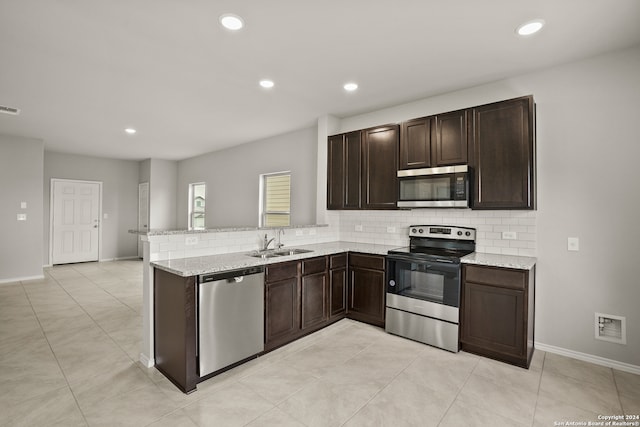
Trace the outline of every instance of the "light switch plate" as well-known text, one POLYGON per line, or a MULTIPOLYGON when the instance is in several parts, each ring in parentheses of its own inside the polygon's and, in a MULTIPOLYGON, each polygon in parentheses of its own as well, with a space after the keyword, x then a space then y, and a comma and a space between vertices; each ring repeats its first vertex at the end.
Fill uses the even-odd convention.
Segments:
POLYGON ((309 231, 309 235, 316 235, 316 229, 312 228, 309 231))
POLYGON ((568 240, 568 245, 567 247, 568 251, 579 251, 579 238, 575 237, 569 237, 568 240))
POLYGON ((104 219, 108 219, 108 213, 104 213, 103 216, 104 219))
POLYGON ((363 230, 363 227, 360 223, 359 225, 355 225, 355 231, 360 232, 364 231, 363 230))
POLYGON ((26 209, 27 207, 27 202, 21 202, 20 204, 20 208, 22 209, 26 209))
POLYGON ((27 215, 25 214, 17 214, 17 220, 20 221, 26 221, 27 219, 27 215))
POLYGON ((189 246, 192 245, 197 245, 198 243, 198 237, 196 236, 190 236, 185 238, 185 245, 189 246))
POLYGON ((301 229, 296 229, 295 234, 297 236, 302 236, 303 234, 303 230, 301 229))
POLYGON ((392 226, 388 226, 387 229, 387 233, 394 233, 396 232, 396 228, 392 226))

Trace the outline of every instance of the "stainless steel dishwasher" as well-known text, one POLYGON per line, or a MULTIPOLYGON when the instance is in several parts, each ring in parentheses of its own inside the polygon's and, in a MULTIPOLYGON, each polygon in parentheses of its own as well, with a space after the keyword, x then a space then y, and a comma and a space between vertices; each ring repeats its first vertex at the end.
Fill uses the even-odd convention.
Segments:
POLYGON ((243 269, 198 276, 198 341, 199 375, 203 377, 219 370, 256 355, 264 350, 264 267, 253 267, 243 269))

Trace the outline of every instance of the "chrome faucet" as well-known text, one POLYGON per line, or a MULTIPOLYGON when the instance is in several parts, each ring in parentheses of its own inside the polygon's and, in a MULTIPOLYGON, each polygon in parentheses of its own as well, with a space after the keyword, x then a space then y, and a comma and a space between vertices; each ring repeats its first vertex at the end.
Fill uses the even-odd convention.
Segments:
POLYGON ((281 249, 284 245, 285 244, 281 243, 281 235, 285 234, 284 233, 284 229, 280 228, 278 229, 277 230, 277 242, 276 247, 277 249, 281 249))
POLYGON ((262 250, 264 251, 268 250, 268 247, 271 242, 274 241, 275 238, 268 239, 267 233, 266 235, 265 233, 263 242, 263 246, 262 250))

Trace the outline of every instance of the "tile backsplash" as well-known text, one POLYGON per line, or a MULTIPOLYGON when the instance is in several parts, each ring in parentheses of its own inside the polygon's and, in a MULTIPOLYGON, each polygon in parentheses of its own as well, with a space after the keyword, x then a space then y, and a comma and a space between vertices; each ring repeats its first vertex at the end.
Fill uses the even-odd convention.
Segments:
MULTIPOLYGON (((397 211, 329 211, 326 216, 329 226, 286 229, 281 241, 288 247, 329 242, 340 240, 351 242, 381 244, 401 247, 408 245, 408 229, 410 225, 455 225, 471 227, 477 229, 477 251, 481 252, 507 255, 536 256, 536 211, 478 211, 466 209, 417 209, 397 211), (515 239, 503 239, 502 232, 515 232, 515 239)), ((265 234, 270 238, 275 236, 274 230, 252 230, 250 231, 233 231, 187 234, 157 235, 149 236, 150 250, 150 261, 221 254, 225 253, 251 251, 259 248, 265 234), (188 244, 187 240, 196 237, 197 243, 188 244)))
POLYGON ((477 229, 477 251, 481 252, 507 255, 536 256, 536 211, 484 211, 465 209, 417 209, 398 211, 341 211, 339 217, 339 232, 340 240, 367 243, 403 246, 408 245, 408 229, 410 225, 453 225, 471 227, 477 229), (502 232, 515 232, 516 239, 511 240, 503 239, 502 232))

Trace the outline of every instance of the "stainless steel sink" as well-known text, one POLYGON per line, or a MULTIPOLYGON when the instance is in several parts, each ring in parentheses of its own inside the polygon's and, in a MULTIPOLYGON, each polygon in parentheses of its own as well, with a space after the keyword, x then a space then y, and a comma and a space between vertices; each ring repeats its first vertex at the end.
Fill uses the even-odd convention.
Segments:
POLYGON ((280 249, 275 251, 275 253, 281 256, 295 255, 298 254, 313 252, 312 250, 301 249, 297 249, 293 248, 291 249, 280 249))
POLYGON ((277 257, 295 255, 305 253, 313 252, 312 250, 300 249, 293 248, 289 249, 270 250, 264 251, 256 251, 246 254, 248 256, 264 259, 272 258, 277 257))

